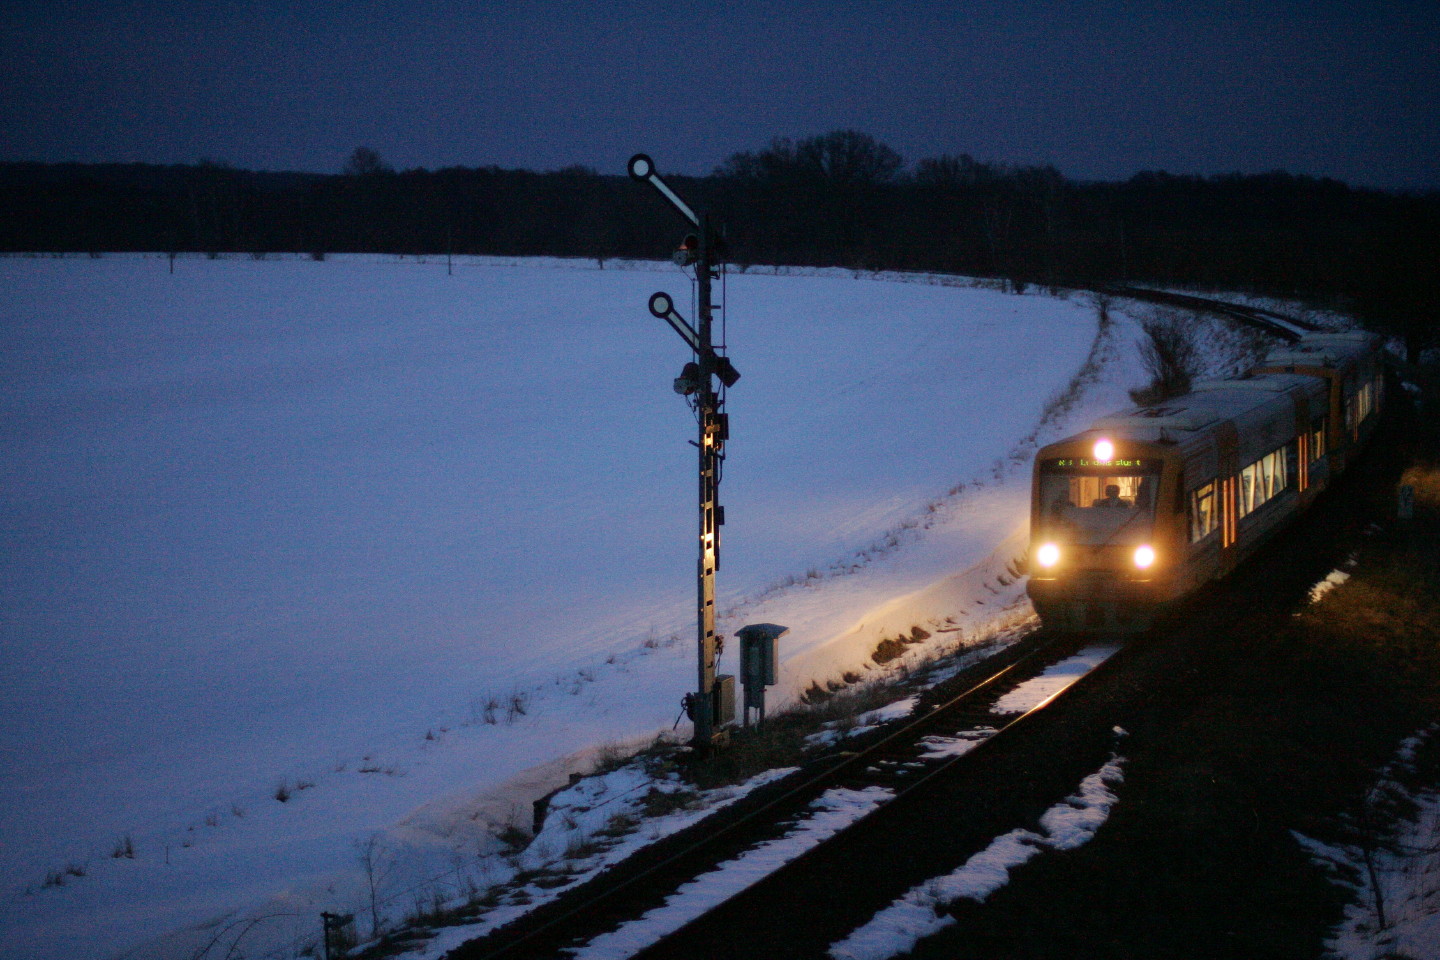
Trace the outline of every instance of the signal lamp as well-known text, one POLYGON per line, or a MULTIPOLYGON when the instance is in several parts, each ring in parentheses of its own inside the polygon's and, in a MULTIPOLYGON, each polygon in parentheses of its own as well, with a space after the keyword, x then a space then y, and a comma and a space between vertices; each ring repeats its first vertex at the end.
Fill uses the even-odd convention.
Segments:
POLYGON ((1054 567, 1059 561, 1060 557, 1060 551, 1058 546, 1053 543, 1045 543, 1039 547, 1036 553, 1037 562, 1043 567, 1050 568, 1054 567))
POLYGON ((674 381, 673 386, 675 393, 686 396, 699 392, 701 385, 701 374, 699 365, 694 362, 688 362, 683 367, 680 375, 674 381))
POLYGON ((1155 560, 1156 555, 1154 549, 1148 545, 1142 545, 1135 550, 1134 557, 1134 562, 1137 567, 1143 570, 1151 567, 1155 560))
POLYGON ((677 266, 684 267, 695 263, 698 258, 699 250, 699 240, 697 234, 687 234, 672 256, 672 260, 677 266))

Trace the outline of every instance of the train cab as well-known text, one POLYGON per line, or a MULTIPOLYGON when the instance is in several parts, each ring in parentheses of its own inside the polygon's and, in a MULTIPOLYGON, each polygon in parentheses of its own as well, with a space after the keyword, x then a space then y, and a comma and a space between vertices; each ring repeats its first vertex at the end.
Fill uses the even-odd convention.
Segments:
POLYGON ((1061 625, 1074 630, 1144 630, 1157 596, 1167 594, 1172 574, 1173 511, 1164 507, 1176 499, 1174 470, 1166 470, 1166 450, 1121 431, 1098 429, 1045 448, 1036 459, 1032 503, 1032 540, 1029 593, 1046 624, 1061 625))

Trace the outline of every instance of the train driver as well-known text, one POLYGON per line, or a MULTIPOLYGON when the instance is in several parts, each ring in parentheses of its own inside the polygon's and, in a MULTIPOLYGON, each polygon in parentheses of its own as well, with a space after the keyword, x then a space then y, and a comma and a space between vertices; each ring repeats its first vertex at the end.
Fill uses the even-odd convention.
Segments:
POLYGON ((1093 507, 1108 508, 1128 508, 1129 504, 1119 496, 1120 488, 1118 484, 1107 484, 1105 487, 1105 498, 1096 500, 1092 505, 1093 507))

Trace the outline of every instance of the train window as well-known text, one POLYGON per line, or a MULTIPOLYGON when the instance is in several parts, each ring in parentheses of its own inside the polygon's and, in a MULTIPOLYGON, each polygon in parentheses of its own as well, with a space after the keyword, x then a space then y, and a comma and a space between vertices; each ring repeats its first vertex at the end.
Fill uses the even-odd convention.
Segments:
POLYGON ((1237 516, 1244 517, 1288 487, 1293 474, 1290 464, 1294 456, 1291 443, 1269 453, 1242 469, 1239 476, 1239 487, 1237 516))
POLYGON ((1216 504, 1215 483, 1212 481, 1192 491, 1190 498, 1190 539, 1192 543, 1200 541, 1218 528, 1218 512, 1216 504))
POLYGON ((1255 482, 1258 471, 1258 463, 1253 463, 1241 470, 1239 478, 1239 485, 1237 515, 1242 518, 1254 510, 1256 505, 1255 492, 1256 483, 1255 482))
POLYGON ((1039 520, 1045 536, 1063 542, 1092 545, 1144 542, 1151 538, 1160 475, 1152 473, 1113 472, 1088 474, 1045 469, 1041 475, 1040 499, 1042 514, 1039 520))
POLYGON ((1356 393, 1356 422, 1363 422, 1374 411, 1375 389, 1374 380, 1367 380, 1356 393))
POLYGON ((1326 455, 1325 437, 1326 433, 1326 417, 1321 417, 1315 421, 1310 444, 1310 451, 1311 463, 1326 455))

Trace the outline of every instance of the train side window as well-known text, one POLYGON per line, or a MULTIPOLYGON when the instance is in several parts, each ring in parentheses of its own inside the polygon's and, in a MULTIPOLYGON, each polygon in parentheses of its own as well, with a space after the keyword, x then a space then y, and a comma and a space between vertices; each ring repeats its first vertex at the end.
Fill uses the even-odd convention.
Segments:
POLYGON ((1289 467, 1290 459, 1288 445, 1278 448, 1266 457, 1267 499, 1276 495, 1288 488, 1291 474, 1289 467))
POLYGON ((1368 418, 1374 409, 1375 389, 1373 379, 1367 379, 1357 392, 1356 399, 1356 422, 1362 422, 1368 418))
POLYGON ((1211 481, 1192 491, 1189 499, 1190 509, 1190 539, 1192 543, 1202 540, 1218 527, 1218 518, 1216 506, 1215 483, 1211 481))
POLYGON ((1325 441, 1326 431, 1326 417, 1320 417, 1315 423, 1311 436, 1310 455, 1312 463, 1325 455, 1326 451, 1325 441))
POLYGON ((1239 503, 1236 515, 1243 518, 1289 486, 1288 454, 1289 444, 1269 453, 1242 469, 1240 477, 1239 503))
POLYGON ((1258 463, 1252 463, 1241 470, 1239 477, 1237 516, 1243 517, 1252 512, 1256 505, 1255 492, 1258 463))

